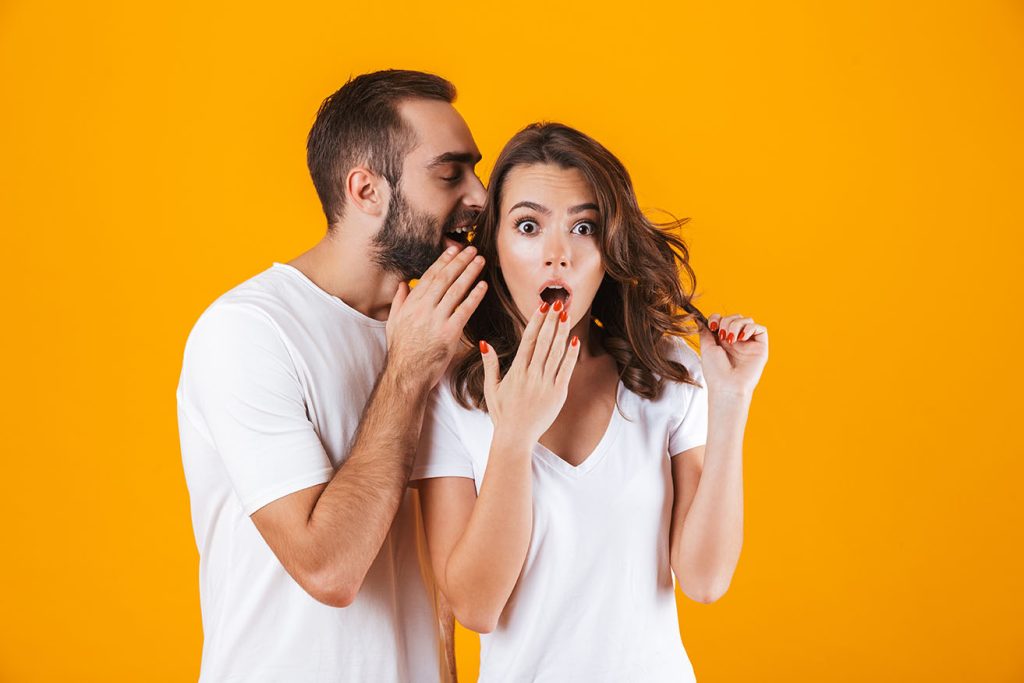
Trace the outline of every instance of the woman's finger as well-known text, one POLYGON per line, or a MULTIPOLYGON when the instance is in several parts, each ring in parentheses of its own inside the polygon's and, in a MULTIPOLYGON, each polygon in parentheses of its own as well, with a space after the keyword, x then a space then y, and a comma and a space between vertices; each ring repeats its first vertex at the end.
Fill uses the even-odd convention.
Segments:
POLYGON ((533 354, 538 332, 545 319, 545 315, 548 310, 548 304, 544 303, 539 308, 535 309, 524 330, 520 345, 510 369, 525 370, 533 354))
POLYGON ((544 377, 553 382, 561 362, 567 350, 567 343, 571 326, 569 320, 568 310, 563 308, 558 314, 554 335, 544 368, 544 377))
POLYGON ((567 390, 569 381, 579 356, 580 348, 578 337, 574 335, 569 342, 555 379, 555 384, 558 389, 563 390, 567 390))
POLYGON ((482 357, 484 372, 484 391, 485 399, 490 409, 493 405, 493 398, 496 394, 496 390, 499 382, 499 366, 497 354, 493 348, 485 341, 481 340, 479 345, 482 357))
POLYGON ((562 305, 560 301, 554 304, 545 314, 545 318, 538 333, 533 354, 529 364, 529 368, 543 374, 546 360, 551 352, 552 348, 552 342, 557 326, 559 316, 562 310, 562 305))

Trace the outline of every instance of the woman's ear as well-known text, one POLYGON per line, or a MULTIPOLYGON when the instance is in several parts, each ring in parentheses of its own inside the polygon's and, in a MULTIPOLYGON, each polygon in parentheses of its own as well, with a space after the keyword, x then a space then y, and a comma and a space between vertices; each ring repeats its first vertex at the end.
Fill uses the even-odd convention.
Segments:
POLYGON ((390 201, 391 189, 389 183, 382 177, 362 166, 356 166, 350 170, 345 179, 345 192, 347 204, 365 214, 376 217, 380 217, 386 214, 390 201))

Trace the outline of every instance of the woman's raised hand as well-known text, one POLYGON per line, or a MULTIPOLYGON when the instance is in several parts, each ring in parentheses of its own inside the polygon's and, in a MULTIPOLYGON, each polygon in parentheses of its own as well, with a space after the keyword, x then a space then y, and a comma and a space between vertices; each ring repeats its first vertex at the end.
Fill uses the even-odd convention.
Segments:
POLYGON ((569 328, 568 315, 560 301, 551 306, 544 302, 534 313, 525 328, 519 348, 511 366, 503 378, 499 378, 499 364, 496 352, 484 341, 480 342, 485 375, 484 394, 488 411, 495 426, 495 435, 517 439, 526 439, 531 444, 539 440, 558 416, 566 400, 570 378, 578 358, 580 345, 577 336, 568 341, 569 328))
POLYGON ((702 369, 709 391, 750 395, 758 383, 768 358, 768 331, 765 326, 739 314, 724 316, 717 313, 708 316, 708 328, 699 325, 702 369))

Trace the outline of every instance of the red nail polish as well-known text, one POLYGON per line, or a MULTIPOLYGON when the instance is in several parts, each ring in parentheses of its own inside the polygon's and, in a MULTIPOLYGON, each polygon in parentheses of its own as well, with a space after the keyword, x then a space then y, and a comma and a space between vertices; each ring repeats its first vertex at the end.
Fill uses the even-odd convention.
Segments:
POLYGON ((718 323, 717 321, 713 321, 709 323, 709 328, 711 331, 715 331, 718 327, 718 323))
POLYGON ((482 340, 479 342, 479 346, 481 353, 487 353, 488 347, 486 341, 482 340))
POLYGON ((571 341, 571 345, 575 348, 578 344, 578 336, 574 335, 571 341))
POLYGON ((549 308, 549 304, 547 302, 543 302, 540 307, 540 311, 541 313, 545 313, 547 312, 549 308))
POLYGON ((722 330, 719 330, 719 338, 723 340, 726 338, 726 333, 724 329, 720 329, 722 330))
POLYGON ((734 333, 729 333, 728 336, 727 340, 729 343, 733 343, 734 339, 734 333))
POLYGON ((562 302, 559 300, 555 302, 553 307, 556 312, 560 311, 562 308, 562 302))
POLYGON ((568 320, 568 315, 567 311, 562 311, 559 317, 560 322, 564 323, 568 320))
POLYGON ((745 333, 742 331, 738 334, 737 341, 742 341, 745 333))

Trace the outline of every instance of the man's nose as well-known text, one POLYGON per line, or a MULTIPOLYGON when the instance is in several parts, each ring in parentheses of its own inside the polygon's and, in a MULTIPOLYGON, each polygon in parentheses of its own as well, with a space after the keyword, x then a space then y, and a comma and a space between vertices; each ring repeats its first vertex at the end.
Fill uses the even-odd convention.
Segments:
POLYGON ((470 182, 471 188, 464 199, 465 203, 472 208, 478 210, 482 208, 486 198, 486 191, 479 177, 472 172, 470 182))

